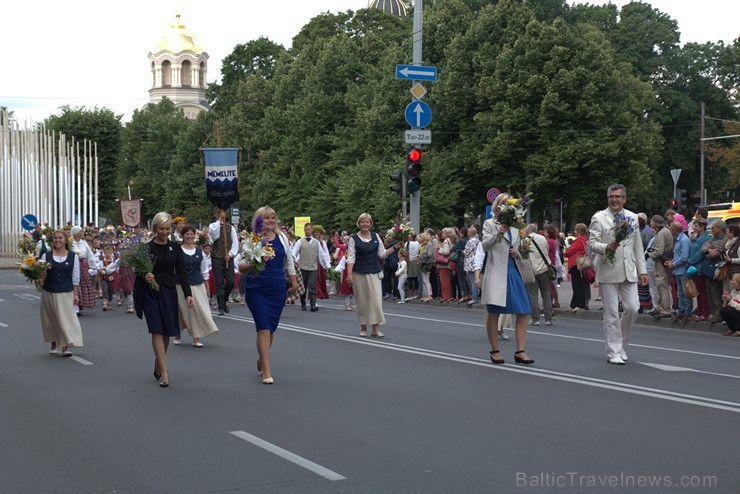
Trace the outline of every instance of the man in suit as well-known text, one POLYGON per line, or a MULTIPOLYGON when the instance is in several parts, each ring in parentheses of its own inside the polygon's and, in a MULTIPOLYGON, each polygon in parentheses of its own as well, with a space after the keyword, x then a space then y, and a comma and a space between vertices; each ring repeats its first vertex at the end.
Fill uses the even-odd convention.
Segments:
POLYGON ((603 321, 608 363, 623 366, 628 359, 625 349, 629 343, 631 328, 637 316, 639 305, 637 286, 638 280, 644 285, 648 283, 643 247, 638 228, 638 219, 635 213, 623 208, 627 200, 625 185, 620 184, 612 184, 607 189, 608 208, 598 212, 593 216, 589 229, 589 245, 592 253, 596 255, 597 274, 596 279, 601 287, 604 310, 603 321), (616 215, 622 215, 629 221, 633 222, 634 230, 625 240, 616 243, 614 233, 615 219, 616 215), (607 252, 614 252, 614 263, 608 262, 605 256, 607 252), (624 310, 621 319, 619 313, 620 299, 624 310))

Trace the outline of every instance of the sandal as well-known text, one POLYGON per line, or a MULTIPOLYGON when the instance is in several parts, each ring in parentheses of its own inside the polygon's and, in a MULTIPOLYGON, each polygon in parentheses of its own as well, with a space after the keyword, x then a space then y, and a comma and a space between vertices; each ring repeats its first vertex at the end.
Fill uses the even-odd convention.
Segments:
POLYGON ((377 333, 373 333, 372 332, 371 337, 379 338, 383 338, 384 336, 384 334, 382 332, 378 331, 377 333))

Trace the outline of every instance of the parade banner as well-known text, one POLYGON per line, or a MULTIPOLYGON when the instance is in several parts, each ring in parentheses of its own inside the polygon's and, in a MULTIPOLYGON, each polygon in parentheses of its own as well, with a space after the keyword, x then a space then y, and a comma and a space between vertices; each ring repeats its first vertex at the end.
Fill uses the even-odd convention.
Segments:
POLYGON ((141 222, 141 199, 127 200, 121 199, 119 202, 121 210, 122 221, 124 225, 131 227, 138 227, 141 222))
POLYGON ((294 217, 294 233, 298 239, 304 236, 304 226, 312 221, 310 216, 305 216, 303 217, 294 217))
POLYGON ((208 200, 215 205, 225 210, 232 204, 239 201, 238 182, 238 148, 206 148, 202 150, 205 162, 206 186, 206 191, 208 200))

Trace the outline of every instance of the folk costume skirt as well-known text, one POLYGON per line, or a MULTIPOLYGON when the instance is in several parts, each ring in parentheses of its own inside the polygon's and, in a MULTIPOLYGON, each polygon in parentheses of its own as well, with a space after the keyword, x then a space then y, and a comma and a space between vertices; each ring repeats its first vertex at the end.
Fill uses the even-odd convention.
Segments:
POLYGON ((362 325, 383 325, 385 321, 382 305, 382 294, 381 281, 379 273, 368 274, 362 273, 353 273, 353 289, 355 297, 359 323, 362 325))
POLYGON ((80 323, 74 309, 74 292, 53 293, 43 290, 41 298, 41 306, 40 310, 41 324, 45 342, 57 342, 60 347, 68 346, 83 347, 83 340, 80 323))
POLYGON ((211 312, 205 287, 205 282, 197 285, 191 285, 193 304, 192 308, 187 306, 187 301, 180 285, 176 285, 178 300, 178 309, 179 323, 181 331, 185 329, 192 338, 200 338, 218 335, 218 329, 212 318, 211 312))

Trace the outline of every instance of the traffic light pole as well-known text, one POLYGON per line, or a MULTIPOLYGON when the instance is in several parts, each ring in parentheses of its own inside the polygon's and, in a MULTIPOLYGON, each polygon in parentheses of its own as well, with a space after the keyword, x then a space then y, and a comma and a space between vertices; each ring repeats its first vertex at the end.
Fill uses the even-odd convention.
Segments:
MULTIPOLYGON (((422 36, 423 14, 423 0, 416 0, 414 4, 413 35, 413 42, 412 65, 422 65, 422 36)), ((420 191, 416 191, 410 193, 410 214, 409 218, 411 226, 416 232, 420 232, 420 191)), ((404 216, 406 207, 405 194, 406 189, 404 183, 404 200, 403 202, 404 216)))

